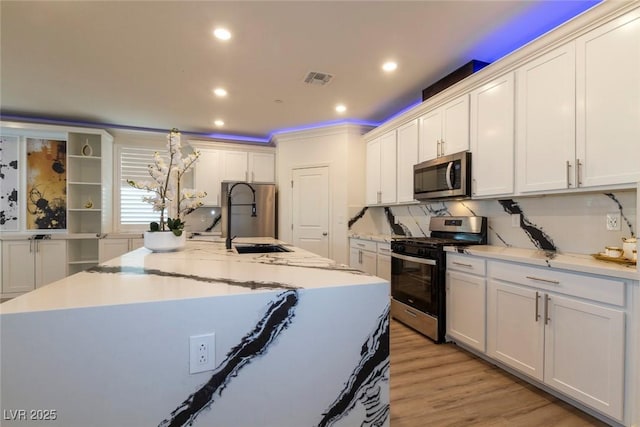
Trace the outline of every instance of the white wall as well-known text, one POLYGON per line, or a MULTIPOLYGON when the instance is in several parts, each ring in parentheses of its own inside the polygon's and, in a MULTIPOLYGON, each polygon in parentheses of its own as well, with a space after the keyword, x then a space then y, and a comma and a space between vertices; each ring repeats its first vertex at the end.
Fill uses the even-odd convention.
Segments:
POLYGON ((329 232, 330 245, 329 257, 341 263, 348 264, 348 220, 364 204, 365 180, 365 145, 362 134, 369 129, 354 125, 339 125, 318 129, 279 134, 274 138, 276 143, 278 198, 278 235, 281 240, 292 241, 291 225, 292 205, 292 193, 290 184, 293 169, 318 166, 329 166, 329 192, 330 205, 329 232))

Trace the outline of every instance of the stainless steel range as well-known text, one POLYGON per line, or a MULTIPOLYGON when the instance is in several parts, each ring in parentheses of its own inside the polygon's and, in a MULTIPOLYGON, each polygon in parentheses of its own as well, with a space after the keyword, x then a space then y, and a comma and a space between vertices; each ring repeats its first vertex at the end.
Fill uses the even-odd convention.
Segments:
POLYGON ((431 217, 429 228, 432 236, 419 238, 413 237, 395 239, 391 244, 392 255, 391 302, 391 314, 394 318, 424 334, 438 343, 444 342, 446 314, 445 282, 446 256, 443 246, 454 245, 474 245, 487 243, 487 218, 474 216, 472 217, 431 217))

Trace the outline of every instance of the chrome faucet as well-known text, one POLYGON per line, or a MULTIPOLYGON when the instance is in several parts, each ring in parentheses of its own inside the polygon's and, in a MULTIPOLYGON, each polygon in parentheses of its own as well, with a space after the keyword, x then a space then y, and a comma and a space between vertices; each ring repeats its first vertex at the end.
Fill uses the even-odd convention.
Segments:
POLYGON ((246 185, 252 192, 253 198, 253 202, 250 204, 238 204, 235 206, 251 206, 252 210, 251 217, 257 217, 256 208, 256 197, 255 190, 250 184, 243 182, 238 182, 229 187, 227 194, 227 224, 226 249, 231 249, 231 241, 237 236, 231 237, 231 227, 232 205, 232 192, 235 187, 241 184, 246 185))

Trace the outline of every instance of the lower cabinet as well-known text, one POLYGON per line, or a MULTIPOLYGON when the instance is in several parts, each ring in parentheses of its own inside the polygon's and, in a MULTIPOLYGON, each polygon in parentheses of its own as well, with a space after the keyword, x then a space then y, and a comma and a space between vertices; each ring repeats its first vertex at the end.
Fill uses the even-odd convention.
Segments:
POLYGON ((144 239, 140 238, 106 238, 104 239, 100 239, 99 244, 99 262, 102 263, 136 249, 144 245, 144 239))
POLYGON ((388 281, 391 281, 391 251, 389 243, 385 243, 377 242, 377 271, 376 275, 388 281))
POLYGON ((575 274, 506 263, 489 261, 489 276, 487 298, 487 352, 488 356, 553 388, 617 420, 623 421, 625 345, 624 281, 620 280, 575 274))
POLYGON ((372 275, 377 275, 377 245, 375 241, 356 239, 350 239, 350 266, 372 275))
POLYGON ((6 240, 2 242, 2 294, 14 294, 28 292, 49 283, 67 277, 67 240, 38 240, 30 239, 28 240, 6 240))
POLYGON ((455 254, 447 254, 446 297, 446 331, 447 337, 484 353, 486 348, 485 330, 486 304, 485 260, 479 258, 455 254))

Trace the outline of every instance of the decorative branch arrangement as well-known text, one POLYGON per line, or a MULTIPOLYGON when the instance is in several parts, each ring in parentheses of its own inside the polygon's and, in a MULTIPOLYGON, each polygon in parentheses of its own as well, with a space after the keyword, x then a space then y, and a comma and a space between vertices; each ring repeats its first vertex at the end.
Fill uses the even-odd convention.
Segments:
POLYGON ((151 191, 153 195, 143 197, 143 201, 153 205, 153 210, 161 213, 159 222, 150 222, 150 231, 172 231, 176 236, 180 236, 184 228, 184 216, 198 207, 203 205, 202 199, 206 196, 206 192, 198 191, 194 189, 182 188, 182 179, 187 171, 194 166, 201 154, 197 150, 183 157, 181 145, 181 133, 174 127, 167 136, 167 147, 169 155, 168 164, 162 157, 159 152, 155 152, 153 164, 147 165, 152 180, 139 182, 128 180, 128 184, 136 188, 151 191), (165 212, 168 214, 165 222, 165 212))

